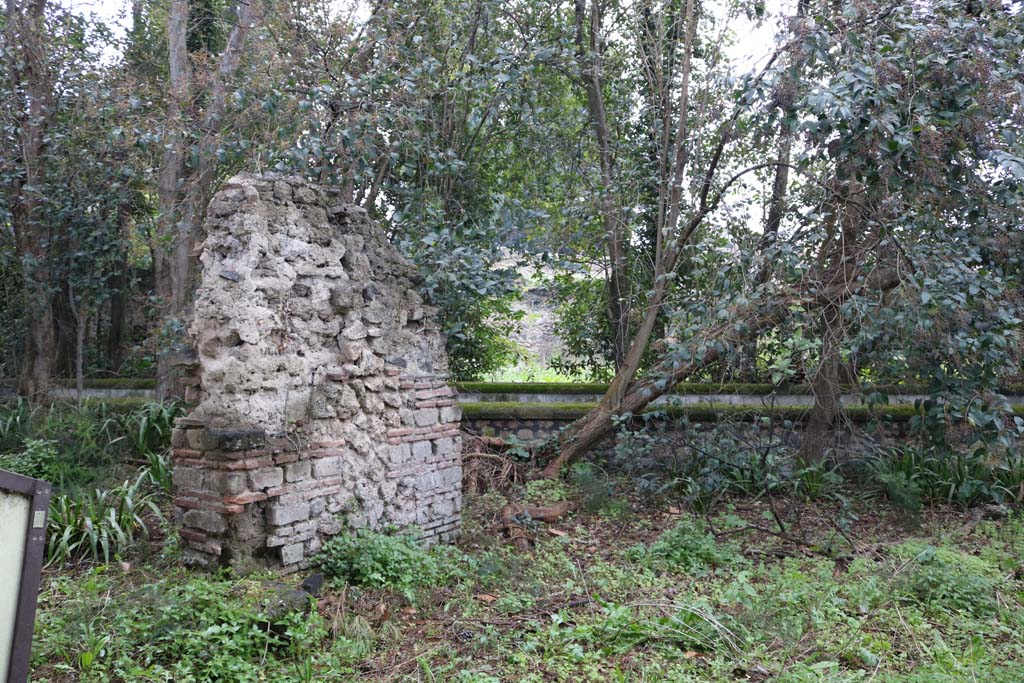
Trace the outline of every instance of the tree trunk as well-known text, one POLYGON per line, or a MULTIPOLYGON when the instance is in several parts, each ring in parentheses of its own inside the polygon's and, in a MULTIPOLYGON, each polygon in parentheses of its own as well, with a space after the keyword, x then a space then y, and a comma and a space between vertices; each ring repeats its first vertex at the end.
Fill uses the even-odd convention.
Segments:
POLYGON ((46 398, 53 367, 54 341, 51 276, 48 251, 51 238, 47 225, 40 215, 41 209, 40 194, 44 177, 45 138, 53 97, 49 71, 45 23, 45 0, 30 0, 20 9, 15 2, 8 0, 6 34, 8 63, 7 67, 10 91, 7 95, 13 103, 18 131, 18 156, 12 165, 9 202, 16 247, 22 269, 28 326, 17 389, 20 395, 38 400, 46 398))
MULTIPOLYGON (((186 177, 184 127, 189 124, 183 116, 191 96, 192 80, 187 44, 189 0, 172 0, 168 17, 167 29, 170 89, 165 127, 165 139, 158 182, 158 210, 154 267, 156 279, 156 290, 161 303, 163 318, 160 337, 162 345, 175 342, 174 336, 182 329, 183 322, 180 318, 184 312, 190 255, 192 248, 192 232, 188 225, 183 225, 181 201, 186 177)), ((157 377, 157 394, 161 400, 176 397, 181 393, 174 370, 168 361, 165 348, 158 356, 157 377)))
MULTIPOLYGON (((777 91, 777 96, 783 115, 778 131, 779 137, 777 159, 767 217, 765 221, 763 234, 758 247, 762 262, 755 277, 755 283, 759 286, 765 285, 771 277, 773 265, 768 252, 776 240, 787 205, 793 134, 787 123, 787 119, 795 114, 795 102, 799 85, 793 76, 793 71, 803 66, 805 59, 801 46, 797 46, 792 62, 777 91)), ((739 381, 757 382, 756 364, 758 349, 758 340, 755 336, 744 348, 737 368, 739 381)), ((807 12, 807 0, 799 0, 796 14, 791 24, 791 31, 795 33, 807 12)))
POLYGON ((195 276, 194 247, 202 238, 202 227, 206 205, 214 189, 217 165, 216 152, 226 110, 226 86, 238 69, 248 33, 258 17, 260 3, 252 1, 239 4, 237 19, 210 79, 207 107, 201 121, 190 120, 185 116, 195 92, 187 44, 189 0, 172 0, 168 21, 168 43, 170 91, 165 149, 162 157, 158 188, 157 244, 154 250, 157 291, 163 306, 163 349, 158 359, 157 376, 157 392, 160 399, 183 398, 182 376, 168 353, 184 343, 184 329, 195 276), (196 167, 186 167, 184 126, 196 128, 200 131, 196 167))
POLYGON ((48 394, 54 359, 54 339, 52 309, 50 304, 48 283, 34 280, 29 290, 27 310, 28 327, 23 358, 18 380, 17 390, 19 395, 35 400, 45 400, 48 394))
POLYGON ((53 376, 58 377, 73 377, 75 369, 75 339, 77 327, 73 302, 73 295, 69 278, 61 278, 60 282, 55 284, 51 304, 54 333, 54 363, 52 368, 53 376))
MULTIPOLYGON (((821 323, 822 342, 820 363, 812 382, 814 400, 798 455, 804 463, 821 462, 834 435, 835 423, 841 412, 841 391, 843 364, 841 353, 845 331, 841 306, 838 302, 830 301, 822 308, 821 323)), ((835 180, 827 231, 828 238, 823 242, 818 261, 827 273, 833 286, 841 286, 851 278, 854 271, 851 260, 862 231, 863 212, 862 199, 851 201, 863 189, 859 182, 850 180, 843 184, 835 180)))
POLYGON ((576 56, 581 79, 586 96, 588 113, 596 139, 601 182, 599 207, 608 259, 607 282, 607 315, 613 331, 613 354, 616 372, 620 371, 625 363, 630 343, 630 303, 629 288, 628 239, 621 211, 614 197, 615 175, 614 151, 612 147, 611 133, 604 101, 601 67, 600 36, 601 17, 599 3, 595 0, 590 5, 589 17, 584 0, 575 0, 576 36, 576 56))
POLYGON ((126 305, 126 296, 128 292, 128 277, 129 273, 128 248, 132 226, 132 213, 130 205, 126 202, 118 208, 119 234, 120 240, 117 269, 111 277, 109 283, 110 290, 109 321, 106 342, 106 357, 111 371, 117 372, 123 361, 123 346, 126 305))
POLYGON ((730 321, 710 328, 689 343, 691 362, 683 364, 664 353, 650 376, 633 380, 619 389, 622 398, 614 405, 607 398, 616 388, 614 380, 602 402, 559 434, 558 453, 544 468, 543 476, 550 478, 558 477, 564 467, 580 459, 612 432, 614 417, 627 413, 636 414, 644 410, 651 402, 672 391, 675 385, 721 359, 719 348, 732 347, 782 322, 791 306, 815 308, 832 305, 839 307, 844 299, 862 291, 886 291, 897 287, 905 274, 895 268, 875 271, 823 289, 813 296, 780 298, 759 310, 752 306, 737 312, 730 321))
POLYGON ((84 349, 86 333, 86 314, 84 307, 80 307, 74 292, 74 286, 68 282, 68 301, 75 323, 75 338, 74 351, 75 365, 74 370, 76 382, 76 388, 78 400, 82 400, 84 392, 84 349))
POLYGON ((819 462, 824 458, 833 437, 835 423, 841 413, 841 376, 842 362, 841 358, 842 326, 840 307, 830 304, 823 309, 822 317, 823 339, 820 365, 811 383, 814 399, 814 404, 809 415, 798 455, 800 461, 808 464, 819 462))

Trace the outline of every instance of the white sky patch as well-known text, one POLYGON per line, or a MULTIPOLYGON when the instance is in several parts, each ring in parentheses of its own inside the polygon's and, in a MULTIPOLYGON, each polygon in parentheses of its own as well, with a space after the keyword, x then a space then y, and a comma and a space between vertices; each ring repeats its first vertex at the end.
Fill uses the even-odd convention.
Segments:
MULTIPOLYGON (((766 5, 767 19, 759 26, 743 17, 734 20, 732 28, 736 36, 736 41, 728 51, 739 72, 747 71, 763 64, 775 47, 775 37, 779 29, 779 22, 783 17, 794 13, 796 0, 767 0, 766 5)), ((127 31, 130 21, 131 0, 59 0, 61 5, 81 14, 93 14, 121 35, 127 31)), ((364 20, 369 17, 370 5, 369 0, 332 0, 331 4, 339 14, 354 11, 355 16, 364 20)))
POLYGON ((737 41, 727 50, 739 73, 761 68, 776 48, 776 38, 783 29, 788 18, 796 14, 796 0, 767 0, 766 5, 766 19, 759 25, 741 16, 734 20, 732 27, 737 41))
MULTIPOLYGON (((101 20, 112 28, 118 29, 121 34, 127 31, 130 22, 131 6, 131 0, 59 0, 59 4, 78 14, 94 14, 101 20)), ((368 0, 332 0, 331 4, 339 14, 354 9, 356 16, 364 19, 368 18, 370 6, 368 0)))

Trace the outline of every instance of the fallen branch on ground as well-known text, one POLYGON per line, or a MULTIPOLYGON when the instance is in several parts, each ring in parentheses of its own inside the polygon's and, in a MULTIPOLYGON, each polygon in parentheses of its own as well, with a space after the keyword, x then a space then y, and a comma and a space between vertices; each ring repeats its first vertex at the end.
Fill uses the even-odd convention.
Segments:
POLYGON ((542 522, 549 523, 554 522, 570 512, 576 509, 577 505, 574 501, 565 501, 546 507, 513 505, 509 504, 503 507, 498 515, 501 525, 516 548, 522 552, 529 552, 532 545, 525 526, 531 522, 542 522))
POLYGON ((525 477, 520 459, 509 457, 508 450, 522 447, 516 444, 511 444, 502 438, 477 434, 469 434, 463 440, 463 489, 468 494, 485 493, 490 490, 505 491, 510 487, 523 481, 525 477))

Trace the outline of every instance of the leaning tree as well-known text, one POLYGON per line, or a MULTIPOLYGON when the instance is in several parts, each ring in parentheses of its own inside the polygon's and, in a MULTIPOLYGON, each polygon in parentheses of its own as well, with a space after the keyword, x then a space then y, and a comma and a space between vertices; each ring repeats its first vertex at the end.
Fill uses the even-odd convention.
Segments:
MULTIPOLYGON (((638 412, 686 378, 742 353, 749 341, 770 331, 805 325, 819 331, 818 409, 807 441, 810 454, 817 453, 839 407, 834 402, 843 339, 850 333, 866 338, 875 324, 909 300, 923 306, 918 320, 898 319, 903 329, 922 322, 933 300, 955 300, 964 287, 983 324, 948 326, 962 355, 997 364, 997 349, 1018 324, 1013 313, 991 303, 1005 285, 1005 275, 982 257, 1000 237, 1019 230, 1021 182, 1024 170, 1020 138, 1023 71, 1019 58, 1022 13, 1001 3, 895 2, 803 3, 776 51, 759 70, 733 84, 729 100, 711 100, 723 77, 708 57, 711 18, 703 4, 685 0, 677 13, 682 43, 678 60, 647 60, 643 87, 659 90, 656 138, 657 225, 652 284, 623 362, 600 403, 561 434, 544 474, 556 477, 563 466, 580 458, 612 430, 615 417, 638 412), (681 262, 694 249, 697 236, 721 214, 734 188, 754 173, 787 169, 770 174, 776 194, 758 259, 741 254, 735 261, 750 265, 740 290, 707 293, 697 301, 672 301, 681 262), (744 165, 741 148, 774 138, 778 154, 744 165), (657 354, 650 368, 641 373, 641 361, 650 348, 657 354)), ((597 147, 603 150, 615 117, 631 114, 607 108, 601 76, 605 45, 634 38, 628 32, 614 31, 601 20, 607 3, 575 1, 578 66, 597 147)), ((679 3, 637 2, 639 15, 669 11, 679 3)), ((608 224, 616 225, 624 207, 608 205, 608 224)), ((614 166, 601 165, 608 187, 615 184, 614 166)), ((620 238, 609 228, 606 239, 620 238)))

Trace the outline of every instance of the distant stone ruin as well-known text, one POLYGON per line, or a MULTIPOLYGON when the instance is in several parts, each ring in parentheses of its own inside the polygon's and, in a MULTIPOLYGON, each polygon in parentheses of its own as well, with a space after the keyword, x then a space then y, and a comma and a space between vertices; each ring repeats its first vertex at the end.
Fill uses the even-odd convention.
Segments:
POLYGON ((281 566, 289 570, 304 568, 324 537, 348 527, 418 526, 427 540, 450 539, 459 529, 461 500, 460 411, 448 382, 448 364, 434 311, 419 295, 420 276, 361 208, 341 203, 333 192, 292 177, 238 175, 226 183, 209 204, 200 261, 202 270, 190 330, 196 353, 190 369, 192 412, 180 421, 174 436, 174 502, 188 562, 204 565, 281 566))

